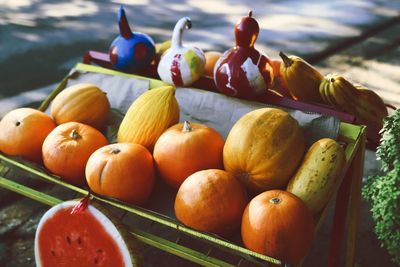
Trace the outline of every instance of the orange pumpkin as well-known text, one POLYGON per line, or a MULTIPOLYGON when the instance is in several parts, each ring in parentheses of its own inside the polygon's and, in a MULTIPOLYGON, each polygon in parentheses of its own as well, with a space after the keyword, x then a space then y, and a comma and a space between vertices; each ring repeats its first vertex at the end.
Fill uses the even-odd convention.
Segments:
POLYGON ((248 249, 289 263, 296 264, 307 255, 313 240, 314 234, 314 224, 312 215, 302 200, 293 194, 286 191, 278 190, 272 190, 264 192, 253 198, 247 206, 243 214, 241 230, 243 243, 248 249))
POLYGON ((44 166, 53 173, 61 177, 62 179, 71 183, 81 185, 85 183, 85 167, 88 159, 93 152, 99 148, 108 144, 106 137, 101 132, 90 126, 76 122, 68 122, 58 126, 45 138, 42 149, 44 166))
POLYGON ((205 52, 204 54, 206 61, 204 69, 204 76, 210 77, 213 78, 214 76, 214 67, 216 63, 220 58, 222 55, 222 53, 215 51, 207 51, 209 52, 205 52))
POLYGON ((198 171, 208 169, 223 169, 222 158, 222 154, 224 143, 223 138, 214 129, 204 125, 185 121, 184 123, 176 124, 163 133, 157 141, 155 145, 153 153, 157 169, 159 173, 165 182, 173 187, 178 188, 188 176, 198 171))
POLYGON ((282 60, 278 59, 274 59, 270 60, 270 62, 271 67, 272 65, 273 75, 273 81, 272 85, 270 89, 271 89, 276 92, 280 95, 285 97, 292 98, 290 92, 288 88, 285 80, 282 75, 280 69, 281 71, 282 60))
POLYGON ((108 115, 110 108, 110 104, 105 93, 94 84, 81 83, 68 87, 58 94, 52 102, 51 107, 51 114, 57 123, 60 124, 73 121, 86 124, 100 130, 104 129, 108 119, 108 115))
POLYGON ((130 143, 118 143, 108 145, 100 148, 91 155, 86 166, 86 179, 89 186, 93 192, 103 195, 119 199, 133 204, 140 205, 144 204, 149 197, 153 189, 155 180, 153 158, 150 152, 142 145, 130 143))
POLYGON ((247 203, 247 195, 245 190, 240 183, 233 175, 225 171, 216 169, 210 169, 197 172, 188 177, 182 184, 177 193, 175 201, 175 214, 178 220, 184 224, 195 229, 219 234, 224 236, 230 234, 239 227, 243 211, 247 203))
POLYGON ((21 156, 26 159, 40 163, 42 160, 42 144, 46 137, 56 126, 55 122, 46 114, 40 111, 30 108, 20 108, 11 111, 4 116, 0 123, 0 151, 8 155, 15 156, 21 156))
POLYGON ((305 143, 302 131, 297 121, 286 112, 282 110, 274 108, 262 108, 250 112, 241 117, 234 125, 229 133, 224 146, 223 155, 224 166, 225 170, 233 173, 250 188, 259 192, 272 189, 278 189, 285 186, 300 163, 305 149, 305 143))

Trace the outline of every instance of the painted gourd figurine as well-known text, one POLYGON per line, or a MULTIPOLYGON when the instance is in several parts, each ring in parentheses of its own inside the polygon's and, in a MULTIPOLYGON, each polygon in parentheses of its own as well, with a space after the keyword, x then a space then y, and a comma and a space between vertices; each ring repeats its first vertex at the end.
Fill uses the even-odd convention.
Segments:
POLYGON ((204 71, 205 61, 205 57, 202 50, 194 47, 183 46, 182 41, 182 37, 184 29, 190 29, 192 25, 189 17, 183 17, 176 24, 173 32, 172 39, 171 48, 166 51, 162 56, 157 69, 159 76, 165 82, 177 86, 188 86, 200 78, 204 71))
POLYGON ((132 32, 128 23, 123 6, 121 6, 118 13, 119 30, 120 34, 115 38, 110 47, 109 52, 110 60, 113 67, 120 70, 139 70, 149 66, 155 57, 155 44, 151 37, 146 34, 138 32, 132 32))
POLYGON ((272 82, 272 67, 269 59, 254 48, 254 45, 259 33, 259 26, 256 20, 252 16, 252 10, 247 16, 240 19, 235 27, 235 35, 236 43, 234 47, 226 51, 217 62, 214 68, 214 81, 219 91, 227 95, 247 99, 251 99, 266 93, 272 82))

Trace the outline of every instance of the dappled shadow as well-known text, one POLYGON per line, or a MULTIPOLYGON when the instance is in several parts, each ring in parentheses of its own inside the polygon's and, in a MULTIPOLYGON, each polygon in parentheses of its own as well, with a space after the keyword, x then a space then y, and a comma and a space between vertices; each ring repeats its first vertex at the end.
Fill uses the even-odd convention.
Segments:
POLYGON ((6 78, 0 81, 0 95, 12 95, 56 82, 67 71, 59 67, 74 58, 78 61, 87 50, 92 49, 107 51, 109 45, 117 34, 117 11, 120 4, 124 4, 129 21, 133 30, 148 33, 156 42, 170 39, 173 27, 180 17, 187 16, 192 18, 193 28, 185 34, 184 40, 205 50, 225 51, 234 44, 233 28, 237 20, 252 9, 255 17, 259 22, 261 28, 256 47, 271 57, 276 58, 279 50, 303 56, 312 55, 320 52, 337 43, 360 34, 366 29, 380 22, 397 15, 400 8, 400 2, 372 0, 368 1, 332 1, 320 3, 312 0, 300 1, 291 0, 281 1, 250 1, 228 0, 212 1, 183 0, 165 1, 156 0, 72 1, 35 1, 16 0, 0 2, 0 71, 6 78))

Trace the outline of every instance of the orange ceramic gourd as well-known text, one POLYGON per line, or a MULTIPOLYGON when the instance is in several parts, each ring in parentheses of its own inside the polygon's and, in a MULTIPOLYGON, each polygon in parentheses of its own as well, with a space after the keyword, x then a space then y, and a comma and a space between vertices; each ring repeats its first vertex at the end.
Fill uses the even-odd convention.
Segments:
POLYGON ((188 176, 198 171, 208 169, 223 169, 222 158, 222 153, 224 144, 224 140, 216 130, 205 125, 184 121, 186 122, 174 125, 161 135, 155 145, 153 154, 158 172, 165 182, 173 187, 178 188, 188 176))
POLYGON ((225 170, 233 173, 250 188, 259 192, 272 189, 278 189, 286 185, 302 159, 305 147, 304 137, 301 129, 297 121, 286 112, 282 110, 274 108, 262 108, 250 112, 241 117, 235 124, 230 131, 226 140, 223 152, 223 160, 225 170))
POLYGON ((86 166, 86 179, 89 186, 93 192, 122 200, 133 204, 140 205, 145 203, 149 197, 153 189, 155 180, 153 158, 150 152, 142 145, 130 143, 119 143, 112 144, 102 147, 94 152, 90 157, 86 166))
POLYGON ((252 199, 246 208, 243 214, 241 229, 243 243, 248 249, 262 254, 267 255, 291 264, 297 264, 301 259, 307 255, 313 239, 314 233, 314 227, 313 218, 311 213, 301 199, 286 191, 278 190, 271 190, 264 192, 252 199))
POLYGON ((229 235, 240 226, 240 222, 243 211, 247 203, 247 195, 245 190, 240 183, 232 174, 222 170, 211 169, 197 172, 188 177, 182 184, 177 193, 175 201, 175 214, 178 220, 188 226, 198 230, 210 232, 222 235, 229 235))
POLYGON ((43 156, 43 162, 46 168, 53 173, 61 177, 62 179, 71 183, 80 185, 85 183, 85 167, 88 159, 93 152, 99 148, 108 144, 106 137, 101 132, 90 126, 76 122, 68 122, 58 126, 48 135, 43 144, 42 150, 43 156))
POLYGON ((26 159, 40 163, 42 160, 42 144, 46 137, 56 126, 55 122, 46 114, 40 111, 30 108, 20 108, 11 111, 4 116, 0 123, 0 151, 8 155, 15 156, 21 156, 26 159))

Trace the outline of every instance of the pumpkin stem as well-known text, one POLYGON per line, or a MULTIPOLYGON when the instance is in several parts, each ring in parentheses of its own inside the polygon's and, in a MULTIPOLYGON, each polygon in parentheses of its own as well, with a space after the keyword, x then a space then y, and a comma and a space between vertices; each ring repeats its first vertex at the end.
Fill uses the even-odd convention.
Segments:
POLYGON ((77 129, 73 129, 70 135, 71 138, 75 140, 80 138, 81 137, 76 130, 77 129))
POLYGON ((121 152, 122 151, 118 148, 114 148, 109 152, 112 154, 117 154, 121 152))
POLYGON ((248 14, 248 17, 252 17, 252 10, 250 10, 248 14))
POLYGON ((270 199, 270 203, 275 204, 279 204, 282 200, 282 199, 278 197, 273 197, 275 198, 270 199))
POLYGON ((189 121, 184 121, 183 130, 181 131, 186 132, 191 132, 192 130, 192 129, 191 125, 189 121))
POLYGON ((280 50, 279 55, 282 59, 284 63, 285 67, 289 67, 293 64, 293 60, 291 59, 285 54, 281 51, 280 50))

